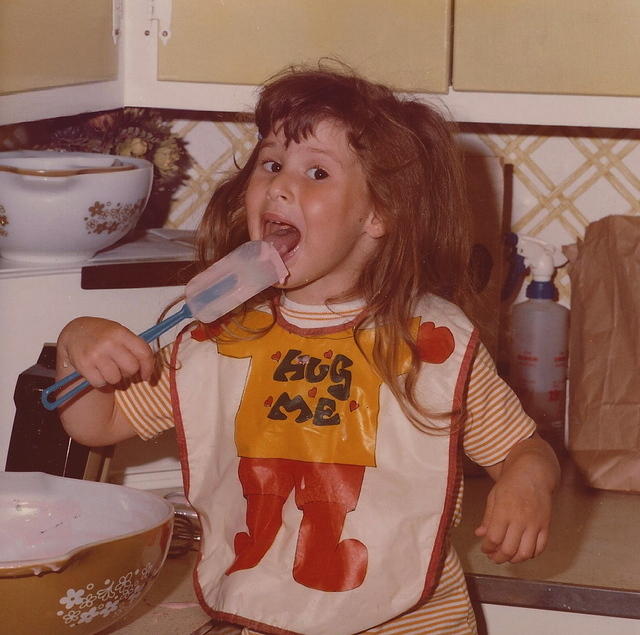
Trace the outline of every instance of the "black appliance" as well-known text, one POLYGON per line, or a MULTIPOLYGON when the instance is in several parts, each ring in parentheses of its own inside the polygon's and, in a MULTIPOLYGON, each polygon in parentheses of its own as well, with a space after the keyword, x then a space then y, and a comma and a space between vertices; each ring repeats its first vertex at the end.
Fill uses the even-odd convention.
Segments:
POLYGON ((49 411, 41 405, 41 394, 43 389, 51 385, 55 380, 56 348, 54 344, 45 344, 35 364, 19 374, 14 394, 14 400, 16 408, 5 468, 6 471, 36 471, 66 477, 94 480, 105 480, 108 463, 112 448, 100 448, 95 450, 77 443, 70 438, 63 429, 57 411, 49 411))

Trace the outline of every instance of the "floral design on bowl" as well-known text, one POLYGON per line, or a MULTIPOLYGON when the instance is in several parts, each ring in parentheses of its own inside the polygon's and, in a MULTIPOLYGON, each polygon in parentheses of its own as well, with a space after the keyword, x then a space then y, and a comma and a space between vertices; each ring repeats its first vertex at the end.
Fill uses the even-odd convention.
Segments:
POLYGON ((110 234, 116 231, 125 234, 134 227, 136 221, 139 217, 145 205, 146 199, 142 198, 133 203, 117 203, 114 207, 111 202, 103 203, 97 201, 88 209, 89 215, 84 219, 88 234, 100 234, 105 232, 110 234))
POLYGON ((105 618, 109 617, 118 618, 125 614, 134 605, 157 575, 159 570, 154 568, 152 563, 147 563, 143 568, 128 572, 113 580, 109 579, 104 580, 102 584, 89 583, 83 588, 69 588, 64 596, 59 599, 59 603, 65 606, 63 610, 57 611, 57 615, 61 618, 64 624, 72 628, 80 624, 87 624, 100 617, 105 618))
POLYGON ((6 227, 9 223, 6 213, 5 208, 0 204, 0 236, 7 236, 8 234, 6 227))

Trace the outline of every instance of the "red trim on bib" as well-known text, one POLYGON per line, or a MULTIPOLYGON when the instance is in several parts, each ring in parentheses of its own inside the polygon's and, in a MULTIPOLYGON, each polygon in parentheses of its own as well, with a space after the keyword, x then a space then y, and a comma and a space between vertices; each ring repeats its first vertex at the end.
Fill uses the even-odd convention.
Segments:
POLYGON ((203 607, 208 615, 217 620, 237 625, 251 629, 267 635, 304 635, 303 633, 282 629, 233 614, 213 610, 203 607))
POLYGON ((453 414, 451 424, 455 430, 450 434, 449 453, 449 470, 443 509, 432 552, 431 559, 428 567, 423 590, 421 597, 412 610, 425 603, 434 591, 439 580, 444 561, 446 542, 456 505, 459 482, 461 475, 459 456, 459 446, 461 431, 461 426, 456 426, 456 418, 460 417, 464 401, 463 397, 473 359, 479 340, 479 333, 475 328, 469 340, 460 368, 453 397, 452 410, 453 414))

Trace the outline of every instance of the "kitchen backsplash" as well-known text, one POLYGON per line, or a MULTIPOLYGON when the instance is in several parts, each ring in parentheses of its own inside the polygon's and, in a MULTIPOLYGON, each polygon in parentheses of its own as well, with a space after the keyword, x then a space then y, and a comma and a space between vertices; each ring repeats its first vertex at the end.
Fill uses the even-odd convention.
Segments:
MULTIPOLYGON (((558 245, 574 244, 590 222, 610 214, 640 214, 640 131, 622 130, 465 124, 461 127, 460 140, 466 151, 476 154, 497 156, 513 166, 513 189, 511 207, 512 229, 558 245)), ((255 127, 249 123, 177 120, 172 129, 187 141, 187 148, 192 158, 191 178, 176 194, 167 222, 170 227, 195 227, 200 216, 217 183, 234 167, 234 161, 242 164, 255 142, 255 127)), ((562 268, 556 279, 562 303, 570 305, 569 276, 562 268)))
MULTIPOLYGON (((479 125, 464 126, 463 137, 477 148, 502 157, 506 163, 513 165, 512 230, 533 236, 559 246, 572 244, 582 237, 588 224, 607 215, 618 214, 640 215, 640 130, 616 129, 479 125)), ((556 280, 562 303, 570 306, 570 284, 566 267, 559 270, 556 280)))
MULTIPOLYGON (((512 229, 560 245, 575 243, 581 237, 590 222, 611 214, 640 214, 640 130, 462 124, 459 140, 468 153, 501 157, 505 163, 513 165, 513 183, 511 207, 512 229)), ((252 123, 221 114, 179 113, 165 111, 163 116, 171 123, 171 131, 183 144, 190 159, 186 181, 176 189, 168 208, 161 214, 165 227, 191 229, 195 227, 217 183, 246 159, 257 137, 252 123)), ((30 124, 0 128, 0 149, 10 149, 30 145, 30 124)), ((570 305, 569 276, 563 268, 556 278, 562 303, 570 305)), ((37 122, 39 133, 47 129, 48 122, 37 122)), ((59 126, 58 120, 51 120, 51 130, 59 126)))

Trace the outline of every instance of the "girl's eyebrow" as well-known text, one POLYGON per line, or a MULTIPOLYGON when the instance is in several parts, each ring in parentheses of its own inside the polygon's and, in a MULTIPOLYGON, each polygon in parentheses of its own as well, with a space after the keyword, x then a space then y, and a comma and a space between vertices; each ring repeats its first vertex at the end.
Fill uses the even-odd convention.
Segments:
MULTIPOLYGON (((317 147, 309 144, 305 144, 304 149, 312 154, 313 154, 328 158, 339 165, 340 167, 344 167, 344 165, 340 158, 329 148, 321 147, 317 147)), ((262 140, 260 143, 260 152, 263 150, 270 150, 276 148, 280 148, 280 144, 278 141, 270 140, 262 140)))
POLYGON ((319 148, 312 146, 307 146, 306 149, 313 154, 321 155, 322 156, 327 157, 339 165, 344 166, 342 162, 335 153, 334 153, 328 148, 319 148))
POLYGON ((270 149, 276 147, 277 143, 273 141, 261 140, 260 143, 260 150, 265 149, 270 149))

